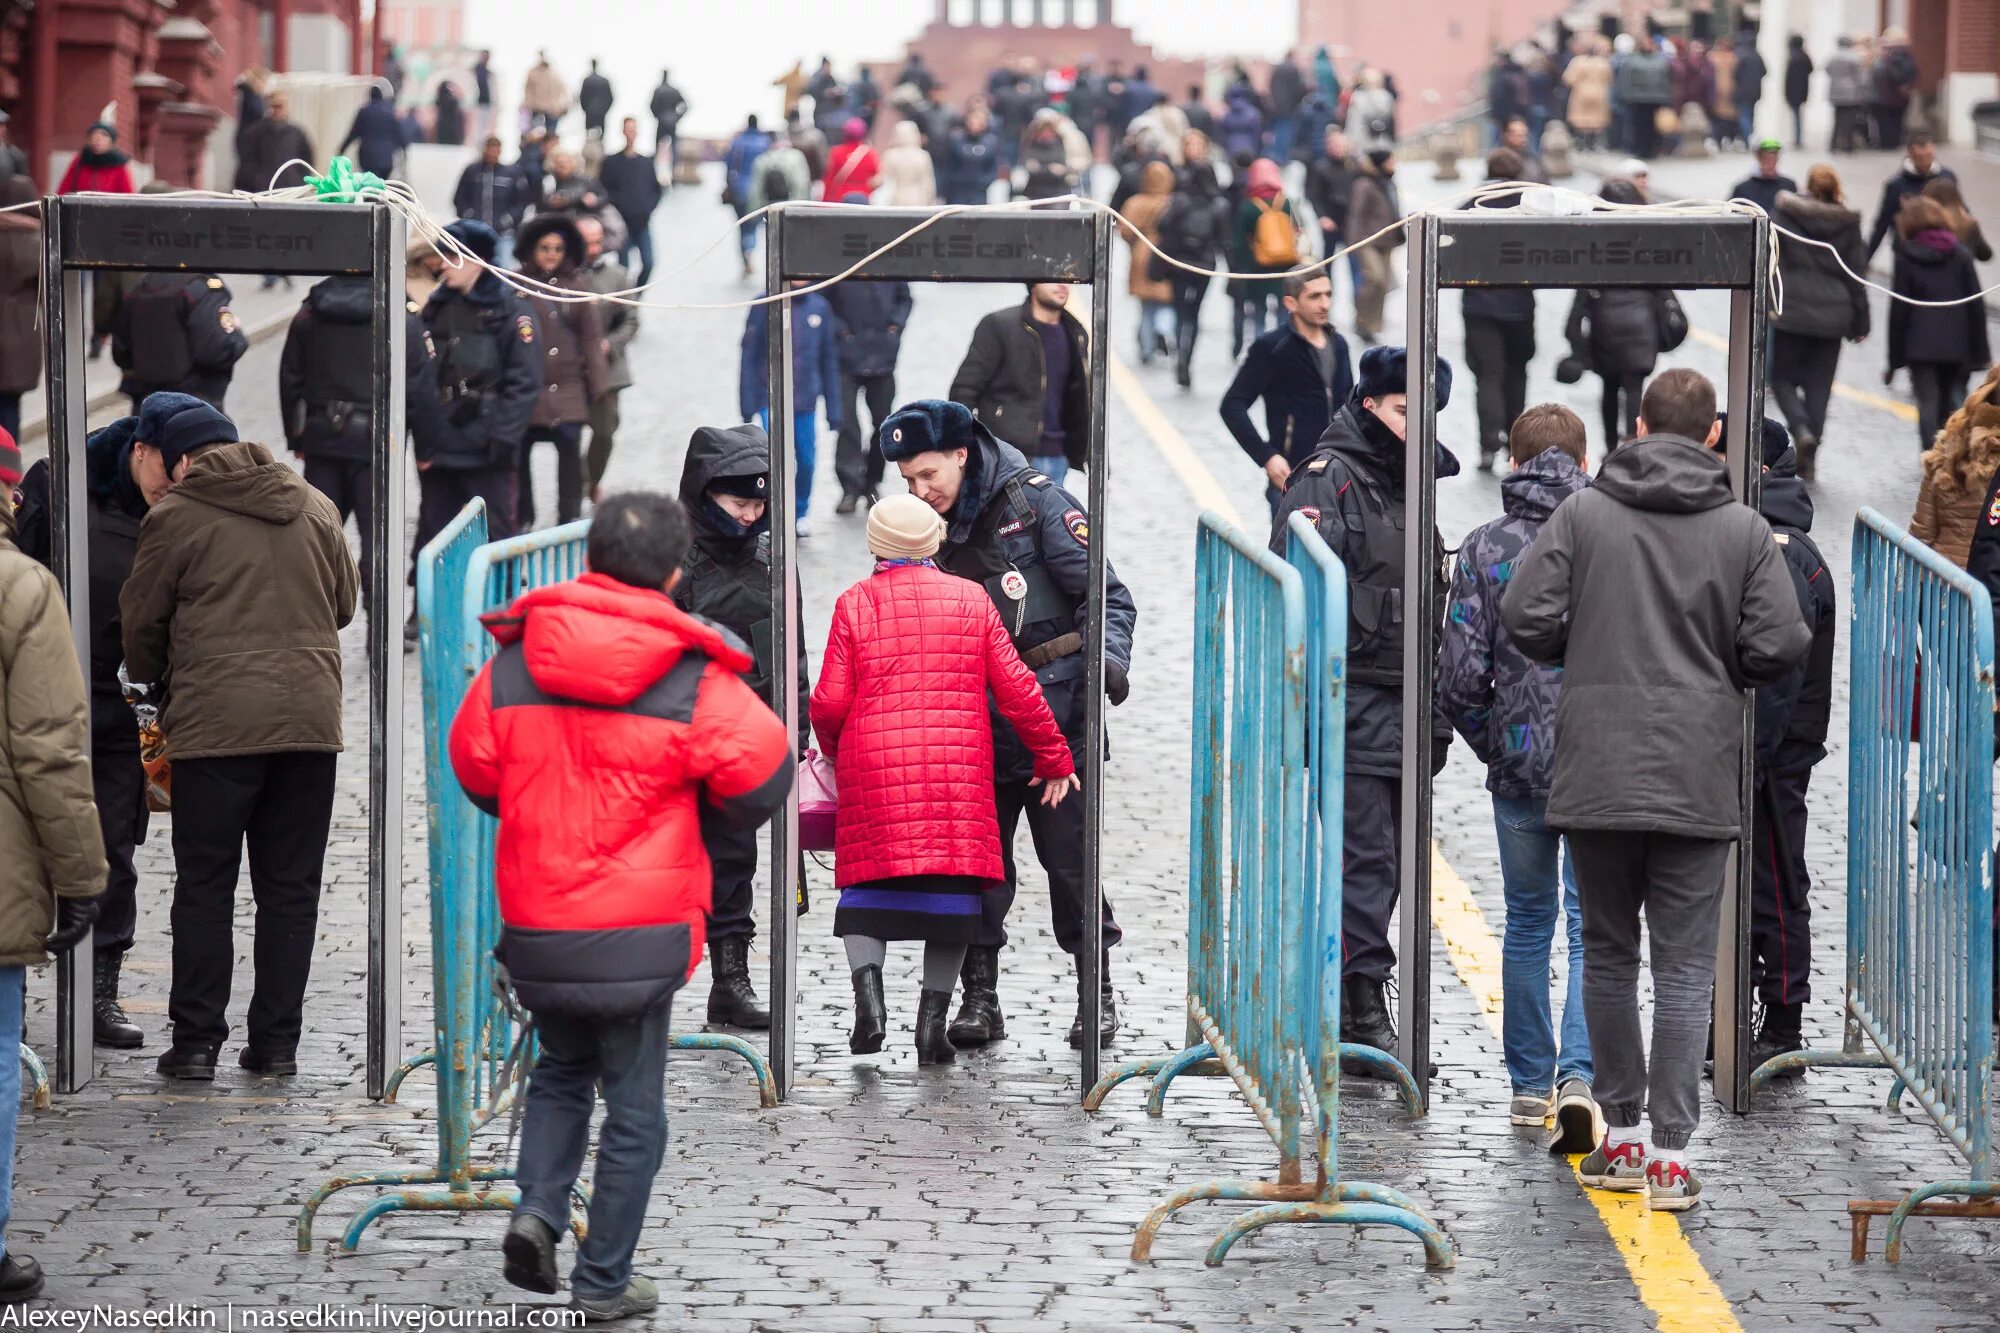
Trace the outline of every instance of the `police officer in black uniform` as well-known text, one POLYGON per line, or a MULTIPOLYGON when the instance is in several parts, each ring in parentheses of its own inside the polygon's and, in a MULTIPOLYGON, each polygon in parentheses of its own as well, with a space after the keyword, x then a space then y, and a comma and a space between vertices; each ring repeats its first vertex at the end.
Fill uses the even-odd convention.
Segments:
MULTIPOLYGON (((1348 581, 1346 770, 1345 775, 1342 1040, 1393 1052, 1397 1042, 1385 991, 1396 960, 1388 929, 1399 892, 1404 667, 1406 355, 1403 347, 1375 346, 1362 353, 1354 390, 1320 437, 1319 448, 1292 473, 1276 511, 1269 547, 1283 555, 1291 513, 1305 513, 1346 568, 1348 581)), ((1435 555, 1424 572, 1435 581, 1440 616, 1446 603, 1442 539, 1434 536, 1435 555)), ((1451 733, 1448 726, 1433 721, 1433 774, 1442 767, 1451 733)), ((1451 366, 1440 357, 1437 366, 1437 407, 1442 410, 1450 398, 1451 366)), ((1457 459, 1439 445, 1436 471, 1441 479, 1459 472, 1457 459)))
MULTIPOLYGON (((777 708, 771 625, 772 592, 768 500, 769 444, 764 430, 755 424, 696 428, 688 447, 678 497, 689 515, 691 542, 673 598, 682 609, 727 628, 749 647, 754 663, 743 679, 768 704, 777 708)), ((757 997, 748 971, 748 951, 756 929, 752 913, 760 830, 735 827, 704 801, 700 808, 700 829, 712 865, 713 893, 707 928, 712 980, 706 1015, 710 1023, 759 1030, 769 1028, 770 1016, 757 997)), ((811 693, 803 635, 796 644, 801 752, 809 731, 805 703, 811 693)))
MULTIPOLYGON (((350 514, 358 515, 364 569, 372 568, 372 423, 373 397, 372 281, 368 276, 342 275, 324 279, 309 291, 289 327, 278 373, 282 421, 290 449, 304 460, 304 478, 334 504, 344 524, 350 514)), ((433 433, 438 407, 434 351, 416 302, 405 302, 405 425, 413 432, 433 433)), ((363 579, 364 597, 371 584, 363 579)))
MULTIPOLYGON (((960 403, 925 399, 908 405, 883 422, 876 439, 886 459, 897 464, 911 490, 945 518, 949 529, 936 561, 946 571, 981 582, 990 593, 1026 665, 1033 669, 1081 772, 1086 718, 1084 643, 1087 613, 1089 523, 1080 503, 1031 466, 1017 448, 999 440, 960 403)), ((1006 944, 1004 922, 1015 893, 1014 835, 1024 812, 1049 884, 1052 922, 1059 947, 1074 956, 1083 948, 1084 814, 1081 800, 1045 807, 1030 786, 1032 761, 1009 725, 994 717, 997 810, 1007 877, 1003 887, 982 895, 983 920, 962 972, 964 1001, 948 1033, 953 1044, 976 1045, 1005 1037, 1004 1021, 997 995, 999 950, 1006 944)), ((1125 700, 1136 609, 1128 590, 1108 568, 1104 614, 1106 695, 1114 705, 1125 700)), ((1107 953, 1122 937, 1107 899, 1102 908, 1102 941, 1107 954, 1102 975, 1101 1043, 1112 1041, 1118 1028, 1107 953)), ((1072 1046, 1082 1046, 1082 995, 1069 1039, 1072 1046)))
MULTIPOLYGON (((437 411, 412 422, 413 452, 419 469, 420 503, 413 558, 475 495, 485 501, 489 540, 513 536, 518 458, 541 387, 539 332, 528 304, 494 274, 468 261, 446 266, 421 315, 436 357, 437 411)), ((490 264, 499 245, 497 234, 483 223, 461 218, 444 229, 473 255, 490 264)), ((415 639, 414 615, 406 629, 406 638, 415 639)))
POLYGON ((222 279, 214 274, 157 272, 145 274, 123 295, 110 324, 113 361, 125 372, 119 388, 130 396, 134 415, 148 393, 165 390, 183 392, 201 398, 221 411, 235 365, 249 345, 230 306, 231 294, 222 279))

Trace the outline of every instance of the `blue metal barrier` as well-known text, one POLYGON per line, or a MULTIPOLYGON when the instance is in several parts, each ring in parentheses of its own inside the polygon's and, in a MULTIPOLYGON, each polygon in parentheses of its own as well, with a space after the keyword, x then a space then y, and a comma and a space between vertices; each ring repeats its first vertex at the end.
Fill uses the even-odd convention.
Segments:
POLYGON ((1167 1216, 1202 1198, 1265 1201, 1228 1225, 1210 1246, 1205 1261, 1218 1265, 1237 1239, 1273 1222, 1298 1221, 1397 1226, 1420 1237, 1432 1267, 1453 1266, 1452 1243, 1409 1197, 1383 1186, 1339 1179, 1339 1081, 1342 1061, 1368 1065, 1395 1083, 1413 1113, 1420 1105, 1414 1082, 1392 1055, 1338 1042, 1340 993, 1346 597, 1345 571, 1307 520, 1293 518, 1285 562, 1212 513, 1204 513, 1197 534, 1189 915, 1188 1009, 1199 1039, 1171 1057, 1122 1064, 1094 1086, 1084 1106, 1096 1111, 1111 1088, 1133 1077, 1152 1078, 1148 1110, 1157 1115, 1171 1079, 1206 1060, 1216 1060, 1255 1111, 1279 1151, 1278 1181, 1218 1179, 1177 1191, 1153 1210, 1137 1229, 1132 1258, 1143 1261, 1167 1216), (1316 1147, 1315 1180, 1303 1180, 1302 1121, 1311 1114, 1316 1147))
MULTIPOLYGON (((494 879, 498 822, 471 806, 452 775, 447 749, 449 731, 462 697, 494 646, 479 616, 507 605, 527 590, 574 578, 583 572, 588 522, 577 522, 487 544, 483 506, 475 500, 419 556, 417 605, 424 685, 436 1045, 395 1072, 388 1087, 390 1100, 412 1070, 429 1064, 438 1076, 439 1161, 436 1167, 353 1174, 328 1181, 306 1203, 299 1220, 299 1250, 310 1249, 312 1216, 333 1192, 361 1186, 419 1185, 377 1198, 358 1213, 343 1235, 342 1249, 353 1252, 367 1226, 381 1215, 404 1210, 507 1210, 517 1203, 517 1190, 490 1184, 512 1178, 512 1165, 472 1168, 471 1137, 517 1097, 531 1059, 509 1074, 508 1056, 517 1032, 495 984, 494 948, 502 930, 494 879)), ((695 1033, 670 1036, 670 1049, 723 1051, 742 1057, 751 1067, 763 1107, 777 1105, 775 1083, 763 1056, 742 1039, 723 1034, 695 1033)))
POLYGON ((1983 585, 1865 506, 1855 518, 1852 565, 1846 1016, 1843 1050, 1795 1052, 1769 1061, 1752 1074, 1753 1088, 1786 1070, 1809 1066, 1885 1066, 1895 1075, 1887 1105, 1893 1111, 1906 1091, 1916 1099, 1970 1166, 1971 1179, 1924 1184, 1892 1207, 1851 1202, 1857 1259, 1865 1253, 1867 1217, 1888 1213, 1884 1257, 1899 1261, 1902 1226, 1915 1213, 1990 1215, 1990 1205, 1925 1205, 1939 1195, 2000 1200, 1991 1140, 1994 1027, 1993 763, 1995 756, 1995 649, 1990 596, 1983 585))

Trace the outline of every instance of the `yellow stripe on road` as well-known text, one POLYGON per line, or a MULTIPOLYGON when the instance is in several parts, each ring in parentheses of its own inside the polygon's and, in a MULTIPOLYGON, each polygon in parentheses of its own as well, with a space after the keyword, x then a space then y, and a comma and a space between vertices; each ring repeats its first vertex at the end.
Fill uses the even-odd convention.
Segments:
MULTIPOLYGON (((1649 1212, 1640 1197, 1585 1190, 1612 1238, 1643 1303, 1654 1313, 1662 1333, 1741 1333, 1741 1327, 1725 1297, 1701 1263, 1674 1214, 1649 1212)), ((1435 850, 1432 868, 1432 921, 1462 982, 1473 995, 1494 1038, 1500 1038, 1502 1003, 1501 944, 1465 882, 1435 850)), ((1129 367, 1113 354, 1106 359, 1110 386, 1200 508, 1211 509, 1241 527, 1243 521, 1218 480, 1157 405, 1129 367)))
MULTIPOLYGON (((1889 413, 1906 422, 1915 422, 1918 417, 1917 409, 1912 405, 1836 381, 1831 389, 1834 395, 1889 413)), ((1705 329, 1695 328, 1689 331, 1696 340, 1709 347, 1726 352, 1729 347, 1728 339, 1705 329)))

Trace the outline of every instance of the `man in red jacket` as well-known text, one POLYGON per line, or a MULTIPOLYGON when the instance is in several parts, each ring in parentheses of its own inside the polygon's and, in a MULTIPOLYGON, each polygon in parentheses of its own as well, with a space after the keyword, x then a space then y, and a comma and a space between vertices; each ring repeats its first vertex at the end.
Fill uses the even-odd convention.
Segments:
POLYGON ((527 1088, 517 1175, 521 1198, 504 1241, 505 1277, 516 1286, 548 1294, 558 1290, 555 1253, 588 1142, 594 1085, 601 1085, 607 1113, 600 1137, 588 1231, 571 1274, 573 1304, 593 1322, 647 1313, 658 1305, 654 1283, 632 1273, 632 1258, 666 1139, 663 1085, 671 999, 699 963, 712 880, 698 822, 703 802, 726 820, 750 828, 767 820, 785 798, 795 770, 784 726, 739 677, 753 660, 739 640, 679 610, 670 597, 690 541, 689 519, 675 500, 650 492, 612 497, 595 511, 587 540, 588 573, 573 581, 535 589, 486 621, 501 648, 476 677, 451 727, 450 754, 456 775, 472 802, 500 819, 495 874, 504 930, 497 953, 522 1004, 534 1014, 541 1050, 527 1088))

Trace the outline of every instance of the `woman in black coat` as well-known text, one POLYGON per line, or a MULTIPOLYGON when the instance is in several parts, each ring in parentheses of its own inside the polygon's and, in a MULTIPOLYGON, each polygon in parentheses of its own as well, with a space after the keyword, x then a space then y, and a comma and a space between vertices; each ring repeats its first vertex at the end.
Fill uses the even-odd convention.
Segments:
POLYGON ((1920 447, 1927 448, 1966 395, 1970 374, 1991 364, 1984 303, 1977 298, 1982 286, 1972 257, 1951 226, 1950 216, 1939 201, 1921 194, 1908 199, 1897 214, 1893 286, 1895 294, 1929 302, 1957 301, 1949 306, 1918 306, 1892 300, 1889 309, 1889 373, 1908 367, 1918 412, 1920 447))
POLYGON ((1797 446, 1799 475, 1812 478, 1816 450, 1823 433, 1843 337, 1859 342, 1869 334, 1870 314, 1865 289, 1847 273, 1865 273, 1867 260, 1859 213, 1846 207, 1838 175, 1829 166, 1817 165, 1808 174, 1805 194, 1779 193, 1775 205, 1775 221, 1791 231, 1834 248, 1786 241, 1778 247, 1783 296, 1782 310, 1773 315, 1768 375, 1772 391, 1797 446))
MULTIPOLYGON (((1635 288, 1579 289, 1565 327, 1573 361, 1599 375, 1602 383, 1601 416, 1606 453, 1635 436, 1643 384, 1652 373, 1662 348, 1660 308, 1664 297, 1651 289, 1635 288)), ((1621 177, 1606 182, 1601 194, 1609 202, 1621 204, 1644 203, 1635 185, 1621 177)))

